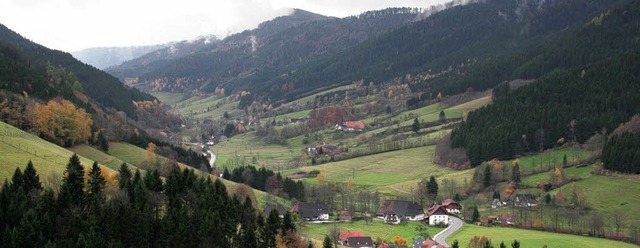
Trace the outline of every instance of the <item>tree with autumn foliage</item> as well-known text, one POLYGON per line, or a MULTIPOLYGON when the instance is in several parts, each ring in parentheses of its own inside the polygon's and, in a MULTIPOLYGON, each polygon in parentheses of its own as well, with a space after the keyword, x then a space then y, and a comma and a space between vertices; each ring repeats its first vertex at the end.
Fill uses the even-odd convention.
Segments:
POLYGON ((406 246, 407 242, 407 239, 401 237, 397 235, 395 236, 394 237, 394 241, 393 241, 396 246, 406 246))
POLYGON ((35 118, 35 128, 40 136, 50 141, 62 146, 71 146, 77 143, 87 142, 91 135, 91 126, 93 122, 89 114, 86 113, 84 109, 76 108, 74 104, 67 100, 54 99, 45 104, 35 103, 33 110, 33 114, 35 118))
POLYGON ((480 237, 479 236, 475 236, 470 239, 468 244, 467 247, 472 248, 478 248, 493 247, 490 239, 484 236, 480 237))

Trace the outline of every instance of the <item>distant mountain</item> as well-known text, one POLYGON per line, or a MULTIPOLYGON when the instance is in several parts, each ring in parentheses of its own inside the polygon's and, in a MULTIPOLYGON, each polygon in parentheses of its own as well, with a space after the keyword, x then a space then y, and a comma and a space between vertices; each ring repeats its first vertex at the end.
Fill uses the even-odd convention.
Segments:
POLYGON ((104 72, 77 60, 67 53, 50 49, 30 41, 4 26, 0 24, 0 89, 20 93, 24 92, 36 97, 47 100, 57 96, 72 97, 72 90, 78 90, 93 99, 103 107, 125 112, 130 116, 134 116, 134 107, 131 101, 151 100, 155 98, 134 88, 125 86, 116 78, 104 72), (69 78, 63 82, 58 82, 49 77, 47 73, 52 67, 56 70, 62 69, 62 74, 72 74, 60 76, 69 78), (70 82, 70 80, 77 80, 77 82, 70 82))
POLYGON ((116 47, 103 47, 89 48, 78 51, 72 52, 71 53, 74 57, 83 62, 93 66, 99 69, 105 69, 112 66, 118 65, 125 61, 131 60, 137 58, 154 51, 169 46, 167 45, 153 45, 149 46, 116 47))
POLYGON ((198 92, 213 92, 218 88, 224 88, 226 94, 245 90, 253 92, 252 96, 275 103, 293 100, 319 88, 339 85, 355 81, 380 82, 411 74, 424 73, 439 73, 439 77, 414 81, 410 86, 415 92, 433 92, 442 91, 448 94, 463 92, 469 88, 480 90, 492 87, 503 81, 522 75, 538 77, 547 72, 548 68, 536 73, 513 74, 521 64, 515 63, 502 63, 510 58, 534 56, 535 49, 556 41, 565 33, 571 32, 612 7, 628 1, 602 1, 580 0, 552 1, 537 0, 531 1, 489 0, 485 1, 470 1, 465 5, 447 4, 448 8, 436 13, 413 9, 403 8, 367 12, 357 16, 342 18, 324 18, 301 11, 263 23, 257 28, 228 37, 215 44, 181 57, 153 61, 138 59, 107 70, 122 79, 129 78, 136 86, 147 91, 198 92), (492 67, 493 63, 500 63, 502 67, 492 67))
POLYGON ((122 79, 133 78, 137 86, 148 91, 213 92, 216 87, 223 87, 229 92, 242 89, 255 90, 247 85, 260 86, 261 82, 289 73, 300 65, 319 58, 330 56, 401 25, 417 20, 421 13, 411 9, 387 9, 389 10, 367 12, 361 15, 342 19, 327 17, 300 10, 294 10, 291 15, 279 17, 261 24, 258 28, 233 35, 187 55, 167 58, 167 52, 157 53, 163 58, 146 56, 109 69, 110 73, 122 79), (242 85, 230 82, 254 75, 260 75, 263 79, 246 81, 242 85))

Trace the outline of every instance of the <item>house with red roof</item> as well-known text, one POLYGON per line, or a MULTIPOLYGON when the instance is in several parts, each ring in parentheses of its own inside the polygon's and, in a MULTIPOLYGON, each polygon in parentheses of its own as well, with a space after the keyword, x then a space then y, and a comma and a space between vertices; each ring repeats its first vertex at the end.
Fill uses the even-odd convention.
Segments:
POLYGON ((442 203, 442 207, 448 212, 446 213, 456 214, 460 214, 461 210, 461 205, 452 199, 447 199, 442 203))
POLYGON ((337 124, 336 124, 335 128, 336 130, 347 131, 361 131, 365 129, 365 125, 363 122, 359 121, 348 121, 341 125, 337 124))

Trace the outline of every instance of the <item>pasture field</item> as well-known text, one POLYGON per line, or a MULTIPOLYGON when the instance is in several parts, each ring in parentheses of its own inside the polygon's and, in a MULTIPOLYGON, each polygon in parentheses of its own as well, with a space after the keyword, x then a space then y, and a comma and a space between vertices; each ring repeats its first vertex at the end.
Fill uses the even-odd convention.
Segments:
MULTIPOLYGON (((0 161, 2 161, 2 166, 0 166, 0 181, 6 179, 10 180, 16 168, 20 167, 23 171, 30 159, 41 178, 40 179, 45 186, 49 186, 47 177, 54 174, 61 176, 65 169, 69 159, 74 153, 71 151, 54 144, 2 122, 0 122, 0 161)), ((86 168, 90 167, 95 161, 80 155, 79 157, 82 164, 86 168)), ((102 166, 105 165, 98 163, 102 166)))
POLYGON ((384 224, 384 222, 380 219, 374 218, 373 221, 368 224, 362 220, 349 223, 333 223, 315 224, 307 223, 301 228, 301 235, 318 240, 323 240, 324 235, 329 235, 334 226, 334 225, 341 231, 351 230, 354 231, 362 231, 364 236, 370 236, 374 241, 378 238, 393 242, 393 238, 397 235, 408 240, 409 245, 420 234, 416 230, 419 224, 427 228, 428 235, 434 235, 445 228, 429 227, 425 225, 417 222, 408 222, 397 225, 384 224))
POLYGON ((508 248, 515 238, 520 242, 520 247, 526 248, 529 247, 551 247, 555 248, 572 247, 590 248, 611 247, 613 248, 634 247, 638 246, 622 242, 590 237, 585 237, 576 235, 564 234, 540 231, 511 228, 497 227, 485 227, 466 224, 446 240, 449 245, 455 240, 459 241, 460 247, 466 247, 470 239, 474 236, 485 236, 492 240, 493 247, 498 247, 502 240, 508 248))

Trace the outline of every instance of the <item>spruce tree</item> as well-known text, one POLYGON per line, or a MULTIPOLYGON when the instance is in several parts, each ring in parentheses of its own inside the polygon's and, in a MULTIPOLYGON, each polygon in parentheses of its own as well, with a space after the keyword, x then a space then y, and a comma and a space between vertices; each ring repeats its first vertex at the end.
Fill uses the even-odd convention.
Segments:
POLYGON ((492 177, 491 172, 492 166, 488 164, 485 167, 483 176, 483 184, 484 188, 491 186, 492 182, 492 177))
POLYGON ((330 235, 325 235, 323 242, 323 248, 331 248, 333 247, 332 240, 329 236, 330 235))
POLYGON ((472 218, 471 221, 474 222, 475 222, 479 221, 480 217, 480 214, 477 207, 475 205, 473 208, 472 218))
POLYGON ((459 248, 459 243, 457 239, 453 241, 451 248, 459 248))
POLYGON ((65 173, 60 190, 58 201, 63 205, 79 205, 83 201, 84 197, 84 167, 80 163, 79 157, 75 154, 70 158, 66 168, 65 173))
POLYGON ((23 181, 24 191, 28 193, 32 190, 42 190, 42 185, 40 181, 39 176, 37 173, 31 160, 29 160, 29 161, 23 175, 23 181))
POLYGON ((15 192, 19 189, 24 189, 23 176, 23 175, 19 167, 16 167, 16 168, 12 177, 12 182, 10 185, 10 189, 14 192, 15 192))
POLYGON ((427 193, 430 198, 430 200, 435 201, 438 194, 438 184, 434 176, 431 176, 427 184, 427 193))
POLYGON ((446 121, 445 111, 444 113, 443 109, 439 114, 439 121, 442 122, 446 121))
POLYGON ((296 227, 294 223, 293 224, 293 219, 291 213, 288 211, 287 211, 284 216, 283 220, 282 229, 282 233, 286 233, 286 231, 291 231, 295 232, 296 231, 296 227))
POLYGON ((518 163, 515 163, 514 167, 513 168, 512 173, 511 180, 517 183, 520 183, 521 181, 521 177, 520 168, 518 163))
POLYGON ((161 192, 163 189, 163 183, 160 177, 159 172, 155 169, 152 170, 147 172, 144 177, 143 180, 145 186, 148 190, 156 192, 161 192))
POLYGON ((97 142, 100 147, 100 149, 106 152, 110 151, 109 150, 109 145, 108 141, 105 136, 104 133, 104 132, 100 131, 97 138, 97 142))
POLYGON ((418 133, 420 129, 420 123, 418 119, 419 118, 415 118, 413 123, 412 126, 412 131, 416 133, 418 133))
POLYGON ((128 186, 127 185, 131 183, 131 181, 132 173, 127 164, 123 162, 118 171, 119 173, 118 184, 120 189, 123 189, 128 186))
POLYGON ((514 240, 511 245, 512 248, 519 248, 520 246, 520 242, 518 240, 514 240))
POLYGON ((91 206, 99 206, 104 202, 105 198, 103 190, 106 184, 106 180, 102 174, 101 169, 97 162, 94 162, 89 173, 89 179, 88 184, 89 182, 88 196, 87 194, 88 201, 91 206))

